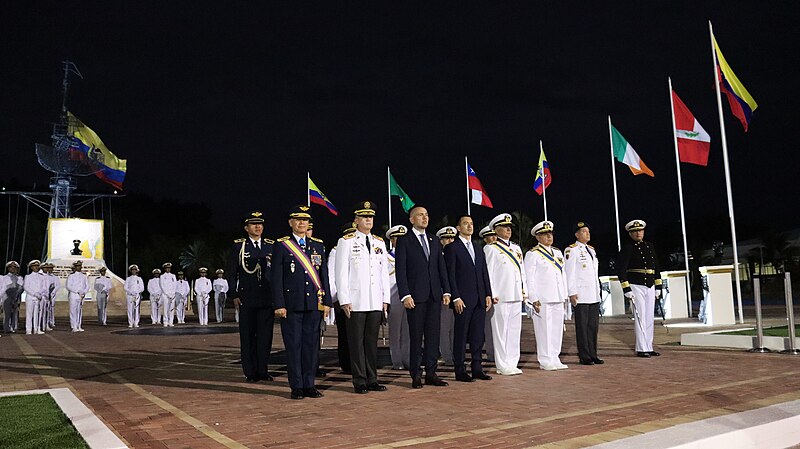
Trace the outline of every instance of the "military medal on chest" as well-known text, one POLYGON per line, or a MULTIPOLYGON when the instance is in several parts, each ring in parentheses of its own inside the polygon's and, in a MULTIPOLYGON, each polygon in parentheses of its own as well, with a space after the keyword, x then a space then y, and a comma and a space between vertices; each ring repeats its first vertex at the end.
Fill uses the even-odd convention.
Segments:
POLYGON ((295 263, 293 259, 290 264, 290 270, 293 274, 295 271, 295 263))

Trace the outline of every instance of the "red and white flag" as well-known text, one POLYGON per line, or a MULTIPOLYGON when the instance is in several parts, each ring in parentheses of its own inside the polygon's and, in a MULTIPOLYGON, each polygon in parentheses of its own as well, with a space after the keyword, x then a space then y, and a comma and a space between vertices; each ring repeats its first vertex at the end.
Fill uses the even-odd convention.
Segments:
POLYGON ((472 167, 468 165, 468 183, 471 194, 471 203, 481 205, 490 208, 494 208, 485 190, 472 167))
POLYGON ((699 123, 687 107, 673 89, 672 94, 675 124, 676 128, 675 132, 677 137, 680 161, 705 166, 707 166, 710 149, 710 136, 699 123))

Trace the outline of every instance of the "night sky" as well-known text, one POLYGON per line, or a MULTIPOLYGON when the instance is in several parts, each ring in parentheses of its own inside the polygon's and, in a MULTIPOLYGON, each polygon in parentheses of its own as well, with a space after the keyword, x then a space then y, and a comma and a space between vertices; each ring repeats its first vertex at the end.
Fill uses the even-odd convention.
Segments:
MULTIPOLYGON (((112 152, 129 161, 125 192, 208 204, 217 227, 239 229, 239 218, 252 207, 266 211, 268 235, 284 235, 286 212, 290 205, 305 202, 306 171, 340 210, 339 218, 314 205, 319 233, 330 238, 360 199, 371 199, 380 205, 378 226, 387 224, 386 165, 413 200, 427 205, 434 221, 446 213, 452 218, 466 210, 464 155, 468 156, 495 205, 493 210, 472 206, 479 225, 501 212, 519 210, 542 220, 542 199, 531 190, 538 157, 538 141, 542 139, 554 178, 546 196, 558 243, 568 243, 572 232, 564 229, 579 218, 592 224, 597 238, 613 239, 614 215, 607 115, 657 176, 633 176, 624 164, 616 163, 621 219, 644 218, 664 239, 681 236, 667 76, 671 76, 676 91, 713 138, 709 167, 682 165, 689 235, 714 223, 722 241, 731 241, 726 221, 727 204, 707 20, 711 19, 725 58, 759 104, 747 134, 724 103, 737 223, 746 235, 764 226, 783 231, 797 226, 797 111, 800 107, 800 89, 797 79, 799 2, 769 2, 524 2, 459 2, 457 7, 419 3, 261 2, 246 9, 229 2, 53 2, 14 2, 3 10, 0 126, 5 158, 0 180, 45 189, 49 174, 36 163, 34 142, 49 143, 50 125, 59 115, 63 58, 74 60, 86 79, 73 79, 68 109, 98 133, 112 152)), ((82 191, 109 192, 114 189, 91 177, 79 180, 82 191)), ((394 222, 408 223, 395 198, 394 222)))

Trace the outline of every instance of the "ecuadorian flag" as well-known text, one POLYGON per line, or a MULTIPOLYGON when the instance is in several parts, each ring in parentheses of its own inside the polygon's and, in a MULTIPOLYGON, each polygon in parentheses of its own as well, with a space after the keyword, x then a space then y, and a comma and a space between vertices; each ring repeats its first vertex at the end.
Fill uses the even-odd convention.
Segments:
POLYGON ((120 159, 108 149, 96 133, 82 122, 70 112, 68 112, 69 130, 73 137, 73 147, 70 148, 71 151, 85 157, 98 163, 101 168, 96 174, 97 177, 118 189, 122 190, 127 168, 127 161, 124 159, 120 159))
POLYGON ((714 48, 716 55, 716 68, 720 91, 726 95, 732 112, 741 122, 746 132, 753 112, 758 106, 756 102, 740 81, 726 61, 716 41, 715 37, 713 37, 714 48))
POLYGON ((549 188, 551 182, 551 178, 549 165, 546 157, 542 149, 540 149, 540 156, 538 165, 537 169, 537 173, 534 182, 534 189, 539 195, 543 195, 545 189, 549 188))
POLYGON ((338 212, 336 208, 324 194, 309 177, 308 180, 308 193, 310 202, 321 205, 325 207, 334 215, 338 215, 338 212))

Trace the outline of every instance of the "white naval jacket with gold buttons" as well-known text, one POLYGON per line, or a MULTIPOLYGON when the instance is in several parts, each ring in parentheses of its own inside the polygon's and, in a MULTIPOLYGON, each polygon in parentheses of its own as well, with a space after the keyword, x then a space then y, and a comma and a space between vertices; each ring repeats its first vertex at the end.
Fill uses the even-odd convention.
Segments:
POLYGON ((389 305, 391 288, 389 275, 387 247, 382 239, 376 236, 357 231, 340 238, 337 244, 336 257, 334 270, 338 301, 342 305, 351 304, 351 312, 382 311, 384 303, 389 305), (369 238, 369 250, 365 243, 369 238))
POLYGON ((568 295, 577 295, 577 302, 580 304, 587 304, 598 303, 600 300, 599 271, 599 265, 596 253, 593 247, 577 241, 565 249, 565 268, 567 277, 568 295))

